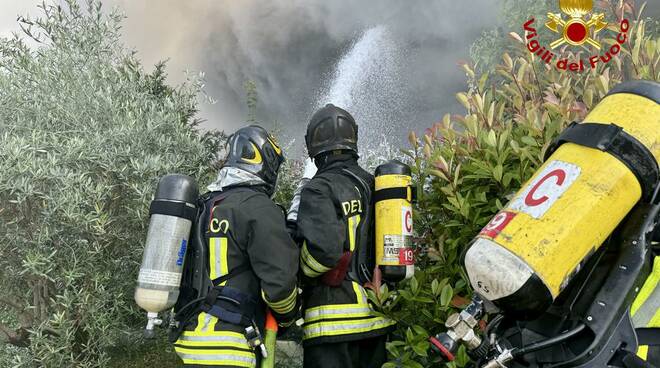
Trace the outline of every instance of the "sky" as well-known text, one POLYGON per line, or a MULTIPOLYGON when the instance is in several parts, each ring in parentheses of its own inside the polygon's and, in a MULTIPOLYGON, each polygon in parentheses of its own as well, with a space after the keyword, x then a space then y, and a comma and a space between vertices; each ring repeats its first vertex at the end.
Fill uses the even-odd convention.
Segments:
MULTIPOLYGON (((422 129, 431 125, 446 113, 459 110, 454 97, 455 93, 466 88, 464 75, 456 63, 467 58, 469 45, 485 30, 497 26, 497 0, 406 0, 353 1, 291 0, 106 0, 105 7, 119 7, 126 16, 123 33, 126 45, 135 49, 147 69, 160 60, 168 60, 169 82, 178 83, 184 80, 186 70, 204 72, 207 93, 216 103, 202 103, 200 117, 206 120, 204 127, 231 131, 244 124, 246 113, 244 84, 248 79, 255 82, 259 93, 258 120, 270 126, 275 122, 293 135, 304 128, 315 108, 324 104, 343 56, 348 53, 364 33, 375 27, 385 30, 386 40, 377 45, 378 52, 371 51, 380 65, 366 68, 377 75, 363 83, 379 82, 361 92, 361 103, 367 103, 371 95, 375 102, 367 110, 390 110, 386 115, 370 115, 376 119, 390 120, 402 130, 422 129)), ((36 5, 42 0, 0 0, 0 35, 6 35, 17 27, 16 14, 37 13, 36 5)), ((650 10, 652 14, 659 14, 657 2, 650 10)), ((359 75, 362 69, 352 72, 359 75)))

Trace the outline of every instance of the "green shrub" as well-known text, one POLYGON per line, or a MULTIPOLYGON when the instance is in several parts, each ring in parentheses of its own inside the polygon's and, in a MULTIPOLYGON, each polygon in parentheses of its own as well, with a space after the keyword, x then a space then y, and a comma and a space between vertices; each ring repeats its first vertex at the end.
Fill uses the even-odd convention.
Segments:
MULTIPOLYGON (((428 356, 428 336, 442 331, 446 316, 468 302, 471 294, 466 277, 459 264, 460 257, 473 237, 511 197, 541 164, 544 152, 553 138, 571 121, 580 121, 593 106, 616 84, 625 79, 645 79, 660 80, 660 41, 657 34, 645 34, 645 23, 632 7, 627 7, 626 18, 631 19, 630 42, 612 62, 582 74, 560 72, 533 59, 519 35, 513 34, 512 54, 504 53, 501 62, 493 72, 475 73, 469 65, 462 66, 469 79, 470 90, 456 95, 467 112, 463 115, 446 115, 419 140, 412 132, 410 138, 412 148, 405 152, 414 163, 415 178, 421 195, 416 210, 415 225, 418 232, 418 267, 414 278, 400 285, 398 290, 390 291, 384 286, 378 296, 370 291, 370 297, 384 308, 385 313, 402 322, 388 347, 392 360, 387 366, 420 367, 441 366, 428 356)), ((457 361, 446 366, 464 366, 468 359, 462 349, 457 361)), ((611 38, 601 39, 606 46, 615 41, 611 38)), ((611 24, 612 29, 618 29, 618 24, 611 24)))
POLYGON ((205 184, 213 173, 209 167, 222 140, 221 133, 199 135, 194 119, 201 82, 194 78, 176 88, 165 85, 164 66, 160 63, 150 75, 144 71, 132 51, 123 47, 120 41, 120 14, 103 11, 99 2, 91 0, 81 7, 78 1, 68 0, 61 6, 43 5, 40 18, 21 20, 27 42, 17 37, 0 41, 0 253, 0 342, 20 347, 17 351, 2 347, 0 366, 43 367, 100 367, 108 365, 110 347, 125 356, 138 341, 145 317, 133 301, 133 292, 146 232, 149 203, 159 176, 173 172, 192 175, 205 184))

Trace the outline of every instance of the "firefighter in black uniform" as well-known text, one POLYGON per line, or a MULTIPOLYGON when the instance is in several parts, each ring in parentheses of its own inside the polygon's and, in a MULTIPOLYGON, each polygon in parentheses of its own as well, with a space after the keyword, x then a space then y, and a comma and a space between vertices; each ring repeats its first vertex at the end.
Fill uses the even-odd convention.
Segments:
POLYGON ((263 331, 266 307, 269 307, 280 324, 286 326, 295 320, 299 307, 297 282, 299 249, 287 232, 283 210, 271 200, 280 166, 284 159, 283 154, 273 138, 260 126, 248 126, 237 131, 228 141, 228 157, 220 172, 217 181, 208 187, 210 191, 200 199, 201 210, 192 240, 197 246, 189 251, 186 260, 181 295, 175 307, 180 326, 177 334, 169 338, 175 343, 175 350, 187 367, 207 366, 230 367, 256 367, 262 357, 258 330, 263 331), (201 281, 195 275, 204 275, 201 281))
POLYGON ((363 286, 371 277, 371 272, 374 268, 373 243, 373 209, 370 198, 374 187, 374 177, 357 164, 357 126, 352 116, 346 111, 333 105, 327 105, 314 114, 308 127, 305 139, 309 155, 318 169, 315 175, 302 186, 293 202, 288 218, 295 239, 301 244, 300 267, 303 275, 303 321, 304 367, 335 367, 349 368, 381 367, 386 360, 385 342, 387 334, 394 324, 392 320, 375 315, 369 303, 363 286))

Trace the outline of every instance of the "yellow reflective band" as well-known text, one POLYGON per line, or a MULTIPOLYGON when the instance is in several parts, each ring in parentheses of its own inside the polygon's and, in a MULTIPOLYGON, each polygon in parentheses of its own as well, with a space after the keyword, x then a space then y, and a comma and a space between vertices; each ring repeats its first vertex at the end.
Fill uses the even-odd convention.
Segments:
POLYGON ((647 360, 649 347, 647 346, 640 346, 638 350, 637 355, 639 357, 643 360, 645 361, 647 360))
MULTIPOLYGON (((211 237, 210 240, 210 247, 209 245, 210 253, 210 271, 209 275, 212 280, 227 274, 228 272, 228 261, 227 257, 228 247, 227 238, 221 237, 211 237)), ((226 281, 220 284, 221 285, 225 285, 226 281)))
POLYGON ((320 276, 322 273, 314 271, 308 266, 307 265, 301 255, 301 260, 300 265, 303 272, 306 276, 312 278, 320 276))
POLYGON ((262 288, 261 292, 262 298, 268 305, 271 309, 277 313, 281 314, 285 314, 289 312, 294 309, 296 303, 297 291, 297 287, 294 287, 291 294, 283 300, 276 302, 270 302, 267 298, 262 288))
POLYGON ((364 288, 356 282, 352 281, 352 285, 355 293, 356 295, 356 300, 357 304, 366 305, 368 305, 368 299, 367 294, 364 288))
POLYGON ((359 214, 358 214, 348 218, 349 246, 351 252, 354 251, 356 244, 357 233, 357 229, 361 219, 359 214))
POLYGON ((203 333, 207 333, 210 331, 214 331, 216 323, 217 323, 218 319, 213 316, 203 312, 198 315, 197 325, 194 332, 198 334, 203 333))
POLYGON ((660 296, 660 256, 654 258, 653 270, 645 282, 631 308, 631 314, 634 327, 638 328, 643 327, 660 327, 660 296))
POLYGON ((231 349, 188 349, 175 346, 175 350, 179 357, 183 360, 184 364, 213 365, 247 367, 255 367, 256 363, 256 358, 253 352, 235 350, 231 349))
POLYGON ((341 304, 339 305, 328 305, 307 309, 304 314, 304 322, 309 323, 320 320, 347 318, 359 318, 373 316, 373 310, 368 305, 348 304, 341 304))
POLYGON ((305 262, 309 268, 320 274, 329 271, 332 267, 327 267, 323 265, 313 258, 308 249, 306 241, 304 241, 301 254, 301 257, 305 262))
POLYGON ((184 347, 216 347, 220 348, 225 347, 232 347, 246 349, 250 348, 245 337, 243 336, 226 335, 222 334, 214 335, 197 335, 183 334, 176 342, 177 345, 181 345, 184 347))
POLYGON ((202 333, 200 333, 196 331, 183 331, 182 337, 183 336, 195 337, 198 336, 223 336, 241 338, 245 339, 245 337, 243 333, 234 332, 230 331, 209 331, 202 333))
POLYGON ((395 324, 395 321, 381 317, 375 317, 367 319, 348 320, 336 321, 322 321, 303 326, 304 340, 324 336, 332 336, 354 334, 368 332, 386 328, 395 324))

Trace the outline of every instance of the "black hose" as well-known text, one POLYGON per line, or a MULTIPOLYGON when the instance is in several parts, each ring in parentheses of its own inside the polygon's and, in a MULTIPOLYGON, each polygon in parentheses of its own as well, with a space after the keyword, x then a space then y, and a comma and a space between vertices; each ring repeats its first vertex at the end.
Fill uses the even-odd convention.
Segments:
POLYGON ((484 333, 488 339, 489 338, 490 332, 500 324, 505 315, 499 314, 496 316, 488 323, 484 332, 484 333))
MULTIPOLYGON (((206 299, 206 297, 201 297, 196 299, 195 299, 183 306, 175 315, 175 319, 178 319, 183 312, 190 307, 195 304, 206 299)), ((240 302, 234 299, 225 296, 219 295, 216 299, 221 300, 227 301, 237 306, 240 306, 240 302)))
POLYGON ((193 305, 200 302, 201 301, 202 301, 207 297, 201 297, 191 301, 182 307, 175 315, 175 319, 177 319, 178 321, 179 318, 183 313, 185 311, 193 305))
POLYGON ((512 352, 513 357, 516 358, 523 356, 529 353, 544 349, 553 346, 562 342, 576 335, 585 329, 587 327, 581 323, 576 327, 568 331, 549 339, 543 340, 532 344, 526 347, 514 349, 512 352))

